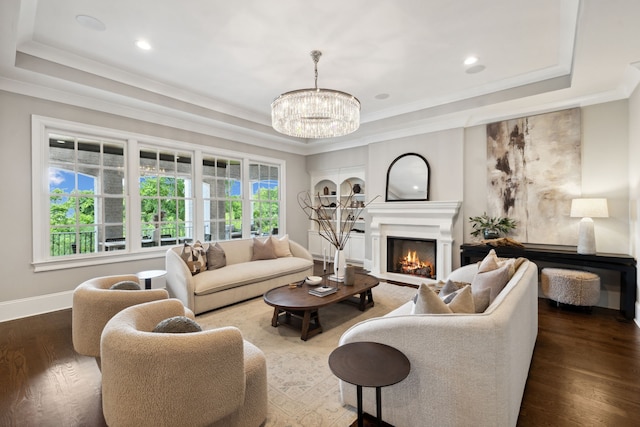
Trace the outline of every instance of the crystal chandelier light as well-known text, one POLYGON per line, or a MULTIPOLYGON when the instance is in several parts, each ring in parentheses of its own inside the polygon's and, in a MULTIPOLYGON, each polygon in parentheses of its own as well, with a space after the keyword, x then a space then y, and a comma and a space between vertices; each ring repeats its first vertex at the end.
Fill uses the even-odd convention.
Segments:
POLYGON ((303 89, 286 92, 275 99, 271 105, 272 111, 272 126, 276 131, 291 136, 305 138, 326 138, 342 136, 353 132, 358 129, 360 121, 360 103, 358 99, 347 93, 340 91, 328 89, 318 89, 318 77, 317 64, 322 52, 315 50, 310 53, 315 65, 315 89, 303 89))

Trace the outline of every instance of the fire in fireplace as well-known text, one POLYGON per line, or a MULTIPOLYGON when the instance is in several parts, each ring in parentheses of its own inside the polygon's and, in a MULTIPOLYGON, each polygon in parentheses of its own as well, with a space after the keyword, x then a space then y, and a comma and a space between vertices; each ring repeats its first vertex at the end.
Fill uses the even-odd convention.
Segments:
POLYGON ((387 236, 387 272, 411 275, 434 279, 436 278, 436 240, 432 239, 422 239, 391 237, 387 236))

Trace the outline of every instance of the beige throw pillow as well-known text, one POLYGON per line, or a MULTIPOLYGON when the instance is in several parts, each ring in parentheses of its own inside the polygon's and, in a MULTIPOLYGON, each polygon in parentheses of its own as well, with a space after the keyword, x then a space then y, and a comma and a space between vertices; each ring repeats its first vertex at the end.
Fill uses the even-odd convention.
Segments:
MULTIPOLYGON (((473 298, 475 313, 483 313, 489 305, 490 297, 490 288, 482 289, 476 289, 471 285, 471 290, 473 298)), ((440 298, 446 299, 447 296, 471 284, 464 282, 455 282, 451 280, 448 280, 441 289, 439 294, 440 298)))
POLYGON ((275 236, 270 236, 274 246, 275 253, 278 258, 283 257, 289 257, 293 256, 290 250, 289 239, 288 235, 285 235, 279 239, 275 236))
POLYGON ((276 259, 277 257, 274 248, 273 242, 271 238, 264 239, 264 242, 256 238, 253 238, 253 252, 252 261, 261 260, 276 259))
POLYGON ((468 285, 450 294, 445 298, 448 302, 443 301, 436 293, 425 284, 421 284, 418 289, 417 298, 412 313, 415 314, 439 314, 462 313, 475 313, 473 298, 470 285, 468 285))
POLYGON ((508 260, 500 260, 497 255, 494 249, 491 249, 485 258, 481 261, 477 272, 472 281, 473 293, 486 289, 490 289, 489 304, 491 304, 513 275, 515 271, 515 260, 512 262, 508 260))

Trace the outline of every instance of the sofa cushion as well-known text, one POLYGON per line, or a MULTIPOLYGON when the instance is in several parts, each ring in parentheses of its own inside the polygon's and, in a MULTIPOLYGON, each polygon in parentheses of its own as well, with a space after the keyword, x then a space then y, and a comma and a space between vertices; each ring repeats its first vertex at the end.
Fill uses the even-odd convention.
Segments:
POLYGON ((175 316, 163 320, 156 325, 152 332, 161 333, 187 333, 198 332, 203 331, 201 327, 198 323, 191 319, 185 316, 175 316))
POLYGON ((271 236, 271 239, 274 246, 275 253, 277 258, 284 257, 289 257, 293 256, 290 250, 288 234, 278 239, 276 236, 271 236))
POLYGON ((268 260, 277 258, 272 239, 268 238, 263 241, 261 241, 255 237, 253 240, 253 250, 252 261, 261 260, 268 260))
POLYGON ((206 257, 206 252, 200 241, 196 241, 192 246, 185 242, 181 252, 181 257, 186 263, 188 268, 192 275, 195 275, 201 272, 206 270, 207 266, 206 257))
POLYGON ((224 250, 217 241, 215 244, 210 244, 206 252, 207 266, 207 270, 214 270, 218 268, 224 267, 226 264, 226 255, 224 250))
POLYGON ((468 285, 446 296, 444 301, 436 293, 425 284, 421 284, 418 290, 418 296, 413 310, 413 314, 439 314, 462 313, 475 313, 473 298, 470 285, 468 285))
POLYGON ((196 295, 203 295, 212 293, 282 276, 305 271, 313 265, 313 261, 304 258, 292 257, 285 257, 268 260, 253 261, 235 264, 228 264, 223 268, 206 271, 193 277, 194 281, 194 291, 196 295))

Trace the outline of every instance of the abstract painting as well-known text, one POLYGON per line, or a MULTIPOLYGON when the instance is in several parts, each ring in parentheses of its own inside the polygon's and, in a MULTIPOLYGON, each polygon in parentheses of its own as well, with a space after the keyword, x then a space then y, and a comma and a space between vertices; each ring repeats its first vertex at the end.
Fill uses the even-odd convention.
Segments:
POLYGON ((569 217, 571 199, 579 196, 581 192, 581 113, 579 108, 555 112, 487 124, 487 147, 488 189, 487 214, 494 216, 507 216, 517 221, 517 229, 509 235, 520 242, 554 244, 575 244, 575 220, 569 217))

